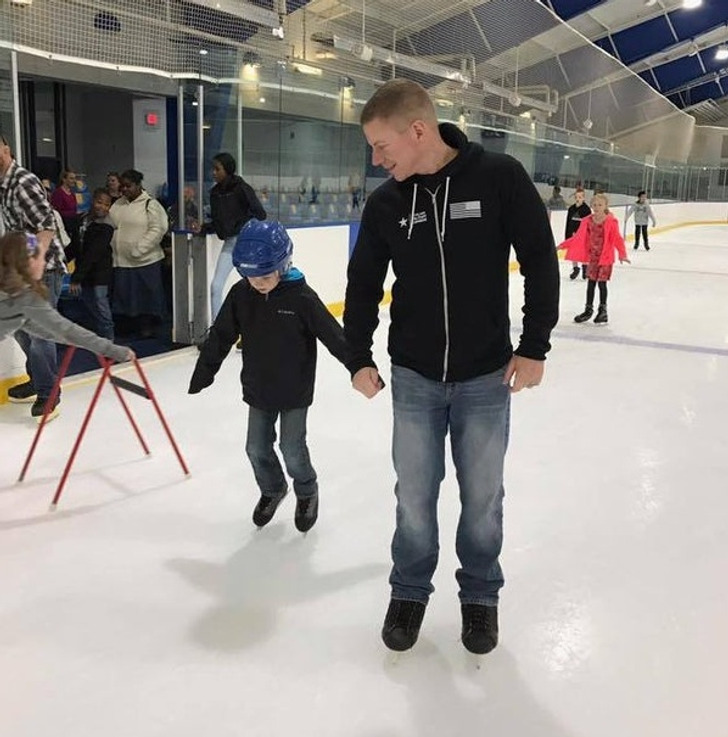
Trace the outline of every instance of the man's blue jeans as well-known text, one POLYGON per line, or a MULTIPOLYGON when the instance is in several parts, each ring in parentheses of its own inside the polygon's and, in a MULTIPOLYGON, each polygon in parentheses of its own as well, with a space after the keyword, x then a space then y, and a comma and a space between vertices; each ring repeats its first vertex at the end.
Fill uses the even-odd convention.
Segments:
POLYGON ((493 373, 462 382, 445 383, 428 379, 409 369, 392 366, 392 388, 394 416, 393 457, 396 474, 397 520, 392 546, 393 568, 390 577, 393 598, 426 602, 434 590, 431 581, 437 565, 439 552, 437 506, 440 486, 445 474, 445 440, 449 430, 452 454, 459 487, 461 510, 456 539, 456 551, 462 567, 456 572, 461 603, 497 605, 499 591, 504 582, 499 559, 502 545, 503 489, 504 459, 508 441, 510 413, 510 390, 503 382, 505 367, 493 373))
POLYGON ((83 286, 81 292, 81 297, 84 304, 94 319, 95 331, 99 336, 114 341, 114 324, 108 294, 108 285, 98 285, 96 286, 83 286))
MULTIPOLYGON (((56 346, 55 342, 45 340, 32 336, 22 330, 15 333, 15 338, 26 356, 26 371, 39 398, 47 399, 50 395, 57 376, 58 364, 56 346)), ((43 282, 48 290, 48 301, 55 310, 57 306, 63 281, 63 273, 59 270, 45 272, 43 282)))
POLYGON ((278 495, 287 483, 279 460, 274 448, 276 437, 275 424, 280 414, 280 447, 288 474, 292 477, 294 492, 297 497, 304 497, 316 494, 318 489, 316 473, 311 463, 306 441, 306 422, 308 408, 277 411, 266 411, 249 406, 248 426, 246 444, 246 452, 252 465, 257 483, 263 495, 272 496, 278 495))

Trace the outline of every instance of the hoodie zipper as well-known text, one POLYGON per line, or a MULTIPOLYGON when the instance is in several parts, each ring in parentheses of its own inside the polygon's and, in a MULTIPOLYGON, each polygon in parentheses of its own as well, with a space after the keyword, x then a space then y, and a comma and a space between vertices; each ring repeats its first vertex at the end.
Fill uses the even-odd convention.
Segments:
MULTIPOLYGON (((450 338, 449 321, 449 297, 447 283, 447 275, 445 261, 444 248, 450 181, 450 177, 446 177, 445 189, 441 220, 438 213, 437 195, 441 185, 436 188, 434 192, 425 188, 431 198, 435 223, 435 228, 440 258, 441 276, 443 291, 443 302, 445 345, 443 359, 443 366, 442 381, 446 382, 449 364, 450 338)), ((414 220, 415 203, 417 194, 417 183, 414 187, 408 239, 410 238, 414 220)))

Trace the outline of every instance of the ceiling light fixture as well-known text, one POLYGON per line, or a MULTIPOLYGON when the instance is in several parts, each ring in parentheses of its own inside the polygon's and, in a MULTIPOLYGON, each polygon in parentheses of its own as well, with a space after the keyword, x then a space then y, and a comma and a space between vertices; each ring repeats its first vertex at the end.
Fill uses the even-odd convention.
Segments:
POLYGON ((715 60, 721 61, 728 60, 728 46, 722 45, 717 48, 715 55, 715 60))
POLYGON ((683 0, 683 9, 694 9, 700 7, 702 4, 702 0, 683 0))

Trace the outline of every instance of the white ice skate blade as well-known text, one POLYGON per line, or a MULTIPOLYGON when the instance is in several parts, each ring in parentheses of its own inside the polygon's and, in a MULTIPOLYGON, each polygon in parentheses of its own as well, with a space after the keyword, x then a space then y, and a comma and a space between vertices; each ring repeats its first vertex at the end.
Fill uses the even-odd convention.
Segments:
POLYGON ((402 656, 408 651, 398 652, 400 651, 387 650, 385 655, 384 662, 385 667, 396 667, 399 663, 402 656))

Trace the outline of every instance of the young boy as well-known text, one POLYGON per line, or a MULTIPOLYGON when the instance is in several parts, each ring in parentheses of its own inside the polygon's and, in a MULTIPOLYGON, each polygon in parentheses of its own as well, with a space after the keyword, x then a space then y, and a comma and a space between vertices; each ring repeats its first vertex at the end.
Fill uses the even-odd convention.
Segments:
POLYGON ((79 295, 94 319, 96 334, 114 341, 114 325, 108 295, 108 289, 112 273, 112 250, 111 243, 114 232, 114 228, 108 216, 112 201, 111 197, 105 189, 96 189, 93 194, 92 209, 81 224, 79 230, 80 247, 75 259, 75 269, 71 277, 70 291, 74 294, 79 295))
POLYGON ((298 531, 307 532, 316 523, 318 512, 318 483, 306 443, 306 416, 313 399, 316 363, 316 338, 340 361, 346 365, 348 354, 342 328, 306 282, 302 273, 291 266, 293 243, 280 222, 251 219, 242 229, 233 250, 233 264, 243 278, 229 292, 200 351, 188 392, 197 393, 211 384, 229 350, 241 335, 243 368, 241 374, 243 401, 249 405, 246 451, 262 495, 253 513, 254 524, 261 528, 269 523, 289 489, 274 446, 276 438, 275 424, 280 415, 280 449, 297 498, 294 522, 298 531))

